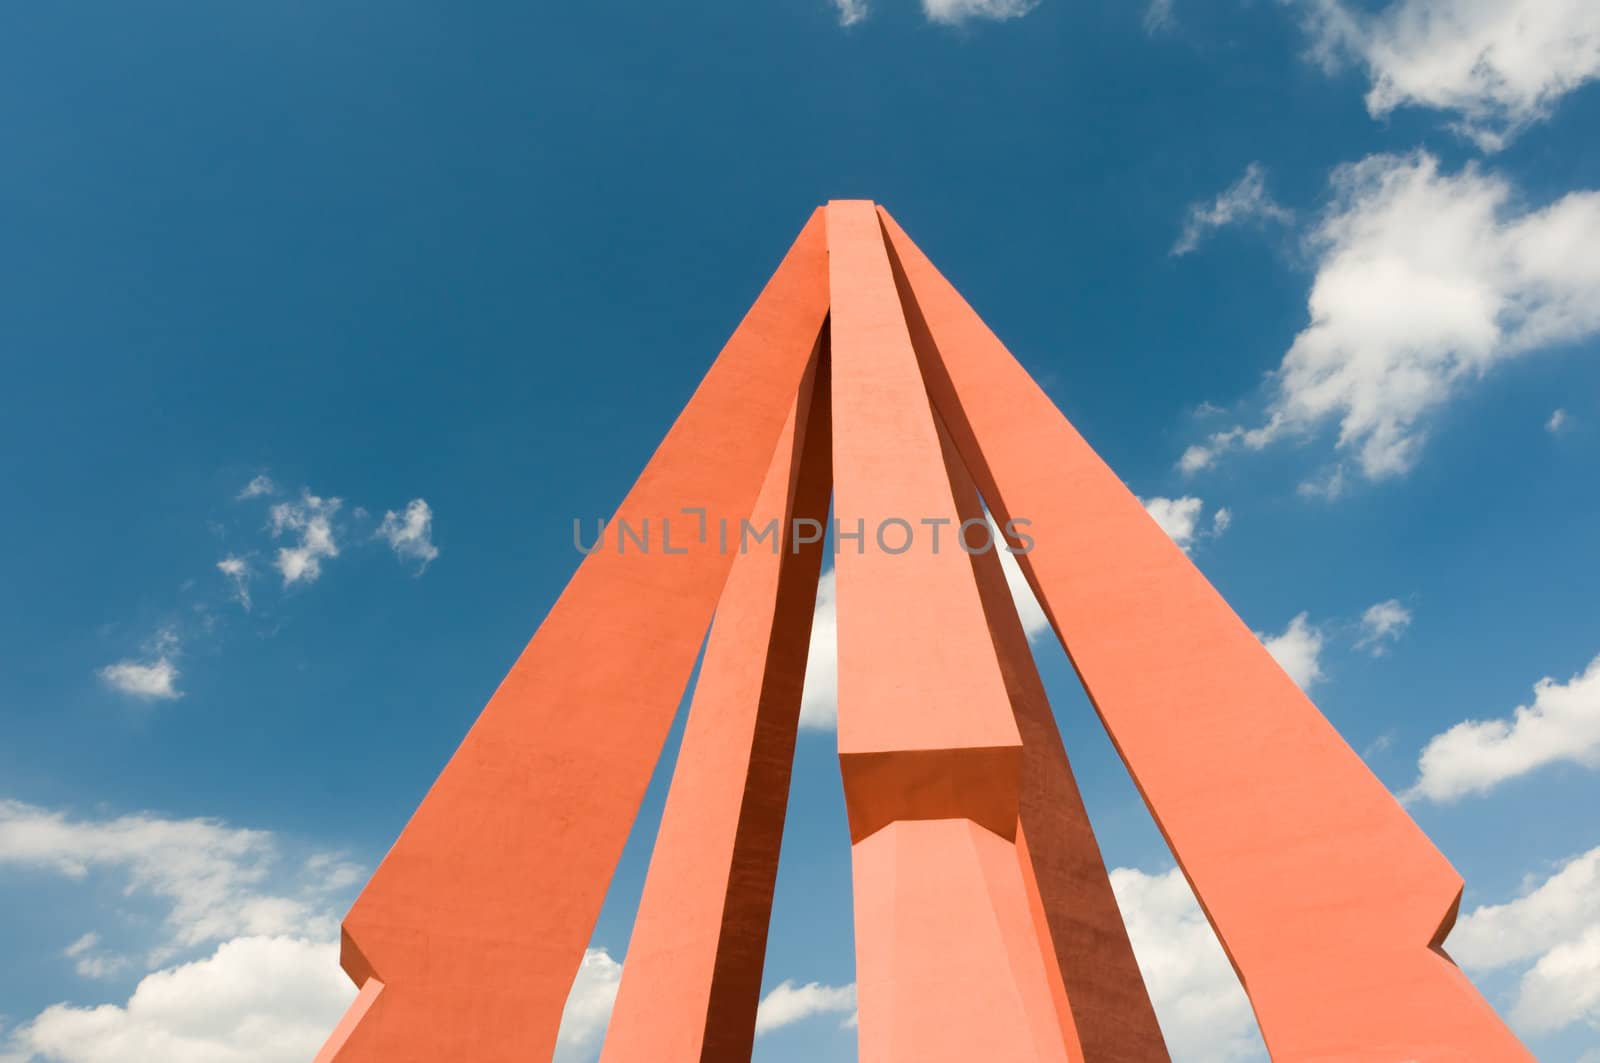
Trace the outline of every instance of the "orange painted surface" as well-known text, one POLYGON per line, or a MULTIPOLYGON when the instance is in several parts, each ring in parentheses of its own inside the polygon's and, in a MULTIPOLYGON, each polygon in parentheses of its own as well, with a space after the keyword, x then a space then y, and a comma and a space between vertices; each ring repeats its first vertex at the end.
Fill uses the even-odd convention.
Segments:
MULTIPOLYGON (((1169 1057, 1059 731, 1001 565, 997 548, 973 554, 970 560, 1023 745, 1017 848, 1036 928, 1063 1027, 1075 1057, 1094 1063, 1156 1063, 1169 1057)), ((961 519, 977 521, 984 516, 979 494, 946 430, 940 425, 940 442, 961 519)), ((988 541, 981 532, 975 543, 988 541)))
POLYGON ((853 839, 860 1058, 873 1063, 992 1060, 1013 1062, 1069 1060, 1015 845, 1021 742, 970 563, 956 540, 958 514, 930 406, 900 307, 876 215, 869 202, 836 202, 828 205, 836 520, 848 532, 860 522, 868 538, 859 552, 842 539, 837 557, 838 746, 853 839), (902 537, 879 542, 877 529, 893 519, 911 523, 913 538, 902 552, 902 537), (935 550, 929 521, 944 521, 942 547, 935 550))
POLYGON ((600 1059, 602 1063, 730 1063, 750 1059, 823 544, 793 541, 794 518, 817 522, 803 527, 803 538, 827 521, 831 481, 827 358, 813 377, 808 377, 775 454, 752 519, 759 527, 774 519, 785 532, 778 553, 769 545, 755 546, 735 560, 712 627, 624 965, 623 976, 600 1059))
POLYGON ((997 519, 1026 518, 1037 545, 1022 565, 1110 734, 1241 975, 1273 1058, 1288 1060, 1495 1061, 1532 1059, 1452 962, 1433 949, 1449 931, 1462 886, 1457 874, 1229 607, 886 212, 882 216, 901 271, 898 278, 933 399, 997 519))
POLYGON ((803 376, 816 355, 828 302, 824 232, 820 214, 812 218, 618 510, 636 526, 648 519, 655 537, 650 554, 615 551, 616 537, 587 557, 439 777, 344 922, 344 965, 359 985, 374 977, 382 983, 360 1020, 324 1049, 326 1063, 521 1063, 551 1058, 563 1005, 735 554, 719 549, 715 528, 723 516, 738 525, 755 503, 803 376), (705 506, 713 533, 700 543, 698 515, 679 513, 684 506, 705 506), (670 518, 672 548, 682 555, 661 552, 661 521, 670 518))
MULTIPOLYGON (((836 545, 839 703, 838 742, 854 839, 892 820, 967 815, 1009 838, 1014 834, 1016 777, 1021 748, 969 565, 954 541, 956 511, 929 404, 895 291, 871 203, 831 203, 827 211, 830 270, 834 440, 835 520, 847 533, 861 526, 867 539, 859 548, 843 539, 836 545), (878 529, 891 520, 908 521, 919 536, 905 553, 889 554, 877 540, 878 529), (916 525, 924 519, 946 519, 941 551, 932 551, 931 529, 916 525)), ((886 542, 898 549, 903 535, 895 528, 886 542)))
POLYGON ((858 1058, 865 1063, 1064 1063, 1070 1059, 1062 1039, 1012 843, 967 819, 898 821, 852 847, 856 939, 859 1037, 858 1058))

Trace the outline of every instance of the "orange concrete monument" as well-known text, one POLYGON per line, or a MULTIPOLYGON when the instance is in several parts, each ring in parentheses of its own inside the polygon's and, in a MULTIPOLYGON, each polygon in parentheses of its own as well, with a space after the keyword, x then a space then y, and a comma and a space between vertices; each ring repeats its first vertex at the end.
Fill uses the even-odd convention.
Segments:
POLYGON ((706 648, 601 1058, 604 1063, 726 1063, 749 1059, 830 498, 837 572, 839 758, 852 844, 862 1063, 1148 1063, 1169 1057, 995 550, 1012 551, 1237 971, 1275 1060, 1379 1063, 1532 1060, 1443 950, 1463 889, 1456 873, 1235 614, 887 213, 867 201, 840 201, 816 212, 345 919, 342 964, 361 991, 316 1063, 527 1063, 552 1057, 564 1005, 617 862, 703 643, 706 648))

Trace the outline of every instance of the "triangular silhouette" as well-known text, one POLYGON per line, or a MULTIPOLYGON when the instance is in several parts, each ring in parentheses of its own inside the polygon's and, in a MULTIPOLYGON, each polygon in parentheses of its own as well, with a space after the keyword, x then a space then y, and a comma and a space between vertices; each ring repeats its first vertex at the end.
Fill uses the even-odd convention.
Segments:
POLYGON ((1229 607, 886 212, 865 201, 837 201, 816 212, 344 922, 343 966, 363 990, 318 1063, 525 1063, 552 1055, 563 1005, 707 626, 715 616, 601 1058, 604 1063, 682 1063, 749 1059, 829 496, 833 498, 839 645, 839 749, 852 841, 862 1063, 1161 1061, 1168 1055, 995 551, 1011 549, 1238 972, 1273 1057, 1290 1061, 1531 1060, 1441 948, 1463 889, 1459 877, 1229 607), (984 505, 1004 531, 990 543, 984 505))

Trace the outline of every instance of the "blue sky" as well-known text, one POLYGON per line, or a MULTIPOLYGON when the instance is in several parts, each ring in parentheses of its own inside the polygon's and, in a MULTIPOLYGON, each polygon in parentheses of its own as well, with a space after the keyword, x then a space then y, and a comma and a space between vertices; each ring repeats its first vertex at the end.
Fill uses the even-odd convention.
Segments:
MULTIPOLYGON (((1449 947, 1543 1060, 1600 1059, 1600 496, 1600 48, 1600 11, 1588 0, 1170 0, 788 0, 691 4, 151 3, 13 4, 0 15, 0 464, 10 516, 0 527, 0 969, 0 1059, 65 1063, 266 1063, 309 1058, 351 993, 331 958, 339 918, 577 564, 570 520, 609 515, 814 205, 834 197, 884 202, 1398 795, 1467 880, 1463 922, 1449 947)), ((1034 646, 1177 1060, 1260 1059, 1248 1007, 1048 632, 1034 646)), ((800 744, 767 965, 761 1063, 853 1059, 849 854, 824 683, 814 684, 800 744)), ((562 1058, 593 1058, 671 764, 670 742, 577 986, 562 1058)))

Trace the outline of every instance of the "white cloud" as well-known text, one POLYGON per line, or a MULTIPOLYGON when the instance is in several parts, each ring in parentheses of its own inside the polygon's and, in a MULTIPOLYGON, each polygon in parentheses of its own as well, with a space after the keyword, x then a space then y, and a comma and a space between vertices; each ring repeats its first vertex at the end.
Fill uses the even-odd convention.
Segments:
POLYGON ((101 979, 110 977, 125 969, 129 962, 128 958, 100 949, 100 934, 90 931, 77 939, 62 952, 64 956, 74 961, 74 969, 82 978, 101 979))
POLYGON ((1397 641, 1412 622, 1412 613, 1395 598, 1372 605, 1364 613, 1361 620, 1361 636, 1355 645, 1359 649, 1366 649, 1374 656, 1381 656, 1387 652, 1387 646, 1397 641))
POLYGON ((1142 25, 1147 33, 1154 34, 1171 29, 1175 23, 1174 0, 1149 0, 1142 19, 1142 25))
POLYGON ((1552 414, 1546 423, 1546 430, 1553 434, 1562 431, 1567 425, 1570 419, 1566 409, 1557 409, 1552 414))
MULTIPOLYGON (((47 1008, 0 1039, 0 1058, 12 1063, 300 1063, 314 1055, 356 992, 338 965, 338 930, 332 904, 362 873, 334 852, 318 852, 302 862, 282 860, 280 841, 269 832, 233 828, 210 819, 175 820, 144 814, 85 819, 12 800, 0 800, 0 866, 122 886, 120 897, 153 899, 166 907, 160 938, 146 956, 150 967, 125 1003, 85 1007, 63 1002, 47 1008), (201 947, 209 951, 198 958, 178 955, 201 947)), ((99 930, 80 936, 63 952, 85 977, 100 977, 124 971, 133 958, 106 951, 99 930)), ((126 933, 148 934, 143 919, 127 913, 125 899, 106 912, 90 913, 89 919, 116 918, 126 933)), ((102 890, 52 891, 52 905, 100 897, 102 890)))
POLYGON ((1581 937, 1558 945, 1543 956, 1523 977, 1511 1016, 1513 1023, 1533 1033, 1554 1031, 1585 1019, 1600 1030, 1600 922, 1587 928, 1581 937))
POLYGON ((247 500, 253 498, 277 493, 277 488, 273 481, 266 475, 258 475, 249 482, 239 493, 236 497, 239 500, 247 500))
POLYGON ((1421 152, 1406 156, 1377 155, 1335 171, 1333 202, 1309 241, 1319 263, 1309 299, 1310 323, 1296 338, 1271 380, 1272 396, 1264 425, 1223 430, 1185 452, 1179 465, 1189 473, 1209 467, 1222 452, 1242 446, 1253 450, 1336 421, 1339 449, 1352 452, 1368 479, 1396 476, 1412 468, 1425 437, 1427 421, 1464 386, 1510 358, 1576 341, 1600 332, 1600 256, 1589 251, 1600 239, 1600 192, 1577 191, 1542 209, 1521 210, 1509 181, 1473 166, 1445 175, 1432 155, 1421 152))
POLYGON ((1515 707, 1510 719, 1467 720, 1432 738, 1421 753, 1418 780, 1406 795, 1406 799, 1422 798, 1445 803, 1469 794, 1481 794, 1510 779, 1514 779, 1551 764, 1569 762, 1588 767, 1600 767, 1600 656, 1583 672, 1563 684, 1548 676, 1535 683, 1533 704, 1515 707))
MULTIPOLYGON (((1290 223, 1293 218, 1292 213, 1277 203, 1267 192, 1265 186, 1265 171, 1259 163, 1251 162, 1237 181, 1208 204, 1196 203, 1190 207, 1181 236, 1171 249, 1171 255, 1182 256, 1194 251, 1210 233, 1231 225, 1258 222, 1290 223)), ((1163 5, 1158 0, 1149 11, 1154 12, 1163 5)), ((1170 2, 1164 6, 1170 20, 1170 2)))
POLYGON ((1177 545, 1187 552, 1199 537, 1218 537, 1230 527, 1233 520, 1231 510, 1225 507, 1217 509, 1214 513, 1208 530, 1202 527, 1204 504, 1200 498, 1188 496, 1179 498, 1152 497, 1139 499, 1147 512, 1177 545))
POLYGON ((622 976, 622 966, 603 948, 588 948, 585 953, 562 1014, 553 1063, 575 1063, 592 1058, 607 1028, 622 976))
POLYGON ((227 577, 233 588, 233 596, 247 612, 251 609, 251 599, 249 587, 250 571, 249 563, 243 558, 231 555, 216 563, 217 570, 227 577))
POLYGON ((158 1060, 162 1063, 306 1063, 316 1052, 356 992, 338 967, 338 944, 287 937, 246 937, 222 943, 210 957, 146 975, 124 1006, 75 1007, 64 1003, 52 1006, 13 1033, 13 1050, 56 1063, 126 1063, 158 1060))
POLYGON ((1186 497, 1175 499, 1160 497, 1139 499, 1147 512, 1176 544, 1186 549, 1192 543, 1203 506, 1203 501, 1196 497, 1186 497))
POLYGON ((1130 867, 1111 870, 1111 883, 1174 1063, 1227 1063, 1233 1061, 1267 1059, 1248 1000, 1224 952, 1180 870, 1175 867, 1165 873, 1152 875, 1130 867))
POLYGON ((798 985, 790 980, 786 980, 769 992, 759 1003, 755 1030, 758 1037, 777 1029, 820 1015, 831 1014, 852 1015, 856 1009, 856 992, 854 983, 843 986, 830 986, 814 982, 798 985))
POLYGON ((971 19, 1007 20, 1024 16, 1037 6, 1038 0, 922 0, 923 12, 930 21, 950 25, 956 25, 971 19))
POLYGON ((829 731, 835 728, 837 720, 837 631, 836 608, 836 571, 831 569, 820 575, 803 688, 799 727, 829 731))
POLYGON ((1303 612, 1293 618, 1284 632, 1275 636, 1256 634, 1271 655, 1298 686, 1305 690, 1325 678, 1320 666, 1320 655, 1324 646, 1324 635, 1319 628, 1309 623, 1307 613, 1303 612))
POLYGON ((271 507, 271 530, 274 538, 279 538, 285 531, 296 533, 297 545, 278 549, 276 566, 282 575, 286 587, 297 582, 313 582, 321 575, 320 559, 336 557, 339 552, 330 522, 342 504, 339 498, 323 499, 304 490, 300 501, 279 503, 271 507))
POLYGON ((1330 66, 1351 58, 1366 67, 1372 83, 1365 100, 1371 115, 1382 118, 1399 107, 1414 106, 1455 113, 1454 128, 1488 152, 1500 149, 1519 129, 1547 117, 1562 97, 1600 75, 1600 7, 1591 0, 1398 0, 1374 15, 1352 11, 1343 0, 1311 0, 1318 51, 1330 66))
POLYGON ((376 534, 384 539, 399 558, 420 561, 422 570, 439 555, 439 551, 432 541, 432 511, 425 499, 417 498, 408 503, 403 515, 388 510, 376 534))
POLYGON ((1528 1033, 1547 1033, 1583 1020, 1600 1029, 1600 847, 1567 862, 1542 883, 1515 900, 1503 904, 1483 906, 1461 917, 1446 943, 1447 951, 1466 969, 1482 972, 1511 967, 1523 968, 1510 1017, 1513 1024, 1528 1033))
MULTIPOLYGON (((1017 612, 1027 638, 1031 642, 1050 629, 1048 617, 1037 601, 1015 556, 1002 545, 998 550, 1001 566, 1017 612)), ((992 541, 1000 545, 1003 540, 991 516, 990 521, 992 541)))
POLYGON ((868 7, 866 0, 832 0, 838 9, 839 21, 842 26, 854 25, 867 17, 868 7))
POLYGON ((180 698, 183 694, 175 687, 180 674, 175 662, 179 652, 179 640, 174 632, 168 629, 159 633, 145 648, 145 657, 141 660, 126 659, 101 668, 98 673, 102 680, 121 693, 147 700, 171 700, 180 698))
POLYGON ((297 881, 272 889, 280 848, 271 833, 233 828, 209 819, 173 820, 140 813, 105 819, 74 819, 65 813, 9 800, 0 800, 0 865, 57 873, 79 881, 99 873, 119 876, 127 893, 155 897, 167 906, 164 939, 152 952, 154 962, 163 962, 179 951, 239 936, 277 936, 313 932, 332 938, 335 924, 323 911, 326 891, 349 877, 341 871, 349 866, 326 855, 302 868, 297 881))

